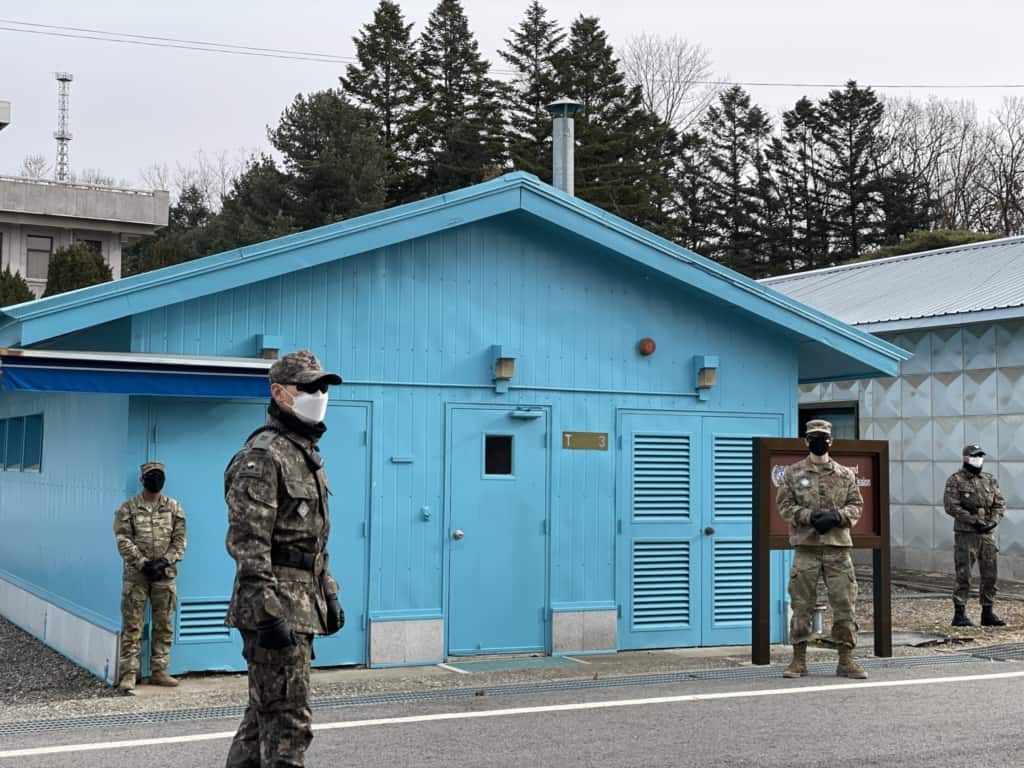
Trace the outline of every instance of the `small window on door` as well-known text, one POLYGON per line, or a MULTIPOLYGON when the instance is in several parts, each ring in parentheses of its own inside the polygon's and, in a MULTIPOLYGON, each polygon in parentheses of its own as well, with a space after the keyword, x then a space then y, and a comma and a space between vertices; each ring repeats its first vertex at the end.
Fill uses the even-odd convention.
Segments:
POLYGON ((485 441, 484 474, 488 476, 509 476, 513 474, 513 464, 512 459, 513 435, 485 435, 485 441))

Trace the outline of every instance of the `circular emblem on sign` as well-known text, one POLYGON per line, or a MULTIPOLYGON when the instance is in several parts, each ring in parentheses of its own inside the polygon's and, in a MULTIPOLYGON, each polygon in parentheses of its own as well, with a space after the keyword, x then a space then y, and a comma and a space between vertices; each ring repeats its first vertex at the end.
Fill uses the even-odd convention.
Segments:
POLYGON ((772 467, 771 477, 773 483, 776 487, 781 486, 785 470, 785 465, 776 465, 772 467))

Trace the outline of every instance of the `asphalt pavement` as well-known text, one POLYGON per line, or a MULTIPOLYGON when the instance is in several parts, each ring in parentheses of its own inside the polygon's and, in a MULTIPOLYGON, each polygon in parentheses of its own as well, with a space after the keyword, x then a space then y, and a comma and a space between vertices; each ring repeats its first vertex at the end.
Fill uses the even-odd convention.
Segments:
MULTIPOLYGON (((523 688, 506 695, 438 696, 411 700, 317 709, 316 737, 307 756, 308 766, 445 766, 449 768, 521 766, 673 766, 897 766, 901 767, 1021 766, 1019 729, 1024 713, 1024 663, 966 660, 932 665, 882 667, 872 670, 869 681, 848 681, 824 671, 796 681, 768 675, 722 679, 692 677, 665 684, 617 682, 575 688, 568 684, 553 690, 523 688)), ((31 768, 221 766, 237 719, 207 715, 156 724, 106 725, 0 736, 0 764, 31 768)))

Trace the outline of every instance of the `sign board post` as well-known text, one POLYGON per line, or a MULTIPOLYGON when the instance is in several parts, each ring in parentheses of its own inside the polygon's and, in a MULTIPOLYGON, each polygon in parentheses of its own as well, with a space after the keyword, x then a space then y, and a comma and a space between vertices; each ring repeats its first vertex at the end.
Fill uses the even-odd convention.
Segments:
MULTIPOLYGON (((888 441, 835 440, 830 449, 830 458, 854 471, 864 500, 862 516, 852 531, 853 549, 872 549, 874 614, 874 652, 877 657, 892 657, 891 600, 891 547, 889 527, 889 470, 888 441)), ((804 440, 796 438, 754 438, 754 508, 752 537, 753 553, 753 590, 752 663, 761 665, 770 664, 770 551, 790 549, 788 523, 779 515, 776 505, 778 483, 785 468, 809 455, 804 440)))

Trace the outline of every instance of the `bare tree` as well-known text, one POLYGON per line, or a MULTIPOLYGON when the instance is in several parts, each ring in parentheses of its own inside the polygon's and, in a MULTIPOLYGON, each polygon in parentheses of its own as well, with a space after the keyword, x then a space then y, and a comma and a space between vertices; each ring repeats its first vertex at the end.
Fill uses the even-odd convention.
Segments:
POLYGON ((986 172, 985 143, 984 131, 978 120, 976 107, 973 102, 964 101, 951 104, 953 122, 950 148, 943 159, 941 172, 942 186, 940 197, 940 219, 944 228, 983 231, 990 230, 990 223, 986 216, 983 186, 983 178, 986 172))
POLYGON ((206 206, 213 211, 219 211, 223 199, 231 190, 233 182, 245 169, 251 150, 239 149, 233 152, 224 150, 211 154, 199 149, 190 163, 177 162, 173 169, 165 163, 155 163, 140 170, 139 174, 144 184, 149 188, 168 190, 177 201, 185 190, 193 187, 199 191, 206 206))
POLYGON ((710 52, 702 46, 693 44, 675 35, 665 38, 647 33, 628 39, 621 53, 622 64, 628 84, 642 87, 644 106, 680 132, 688 130, 702 117, 707 108, 719 94, 721 87, 710 82, 712 75, 710 52))
POLYGON ((988 128, 986 147, 987 173, 984 178, 983 187, 987 195, 996 230, 1006 235, 1018 234, 1024 231, 1024 99, 1012 97, 1004 99, 1002 106, 994 113, 994 121, 988 128))
POLYGON ((139 176, 144 186, 149 189, 156 190, 171 191, 171 175, 170 170, 166 163, 154 163, 139 171, 139 176))
POLYGON ((19 175, 25 178, 40 180, 50 178, 53 170, 52 166, 44 155, 40 154, 33 154, 25 157, 22 164, 19 175))

